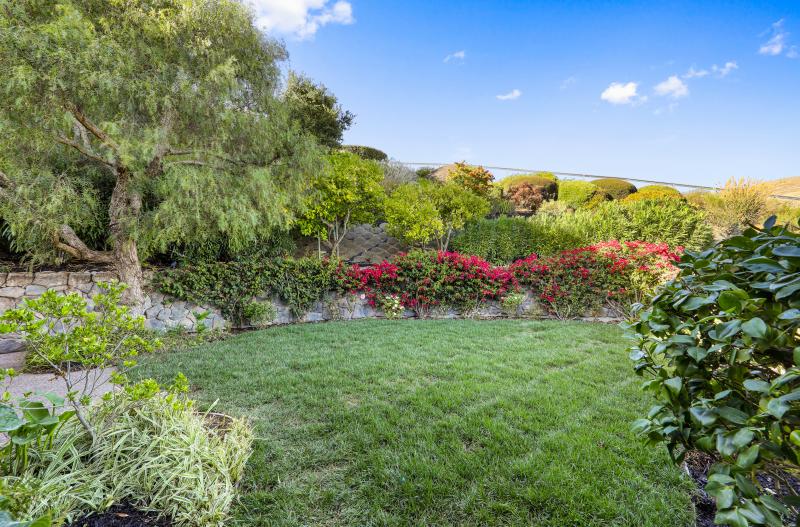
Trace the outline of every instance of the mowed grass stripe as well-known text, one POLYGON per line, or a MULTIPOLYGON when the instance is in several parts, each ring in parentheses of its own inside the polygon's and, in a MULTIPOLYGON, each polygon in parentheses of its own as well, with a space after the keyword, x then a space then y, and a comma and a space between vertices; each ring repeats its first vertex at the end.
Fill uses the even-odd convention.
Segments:
POLYGON ((439 320, 435 321, 360 321, 284 327, 242 335, 190 350, 160 355, 145 360, 140 373, 165 381, 180 370, 187 374, 202 404, 217 402, 216 409, 253 418, 259 439, 248 469, 235 524, 266 526, 337 525, 410 525, 681 526, 693 523, 689 500, 691 485, 661 452, 645 447, 629 433, 630 423, 649 404, 630 368, 619 329, 608 325, 560 322, 439 320))

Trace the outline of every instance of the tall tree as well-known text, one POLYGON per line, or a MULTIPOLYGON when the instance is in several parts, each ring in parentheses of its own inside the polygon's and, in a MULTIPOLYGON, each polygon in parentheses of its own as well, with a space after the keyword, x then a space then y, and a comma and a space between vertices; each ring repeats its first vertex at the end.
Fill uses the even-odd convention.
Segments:
POLYGON ((286 105, 279 99, 279 62, 287 57, 282 46, 256 30, 251 11, 234 0, 0 0, 0 186, 0 214, 7 222, 16 246, 42 258, 54 252, 88 262, 113 264, 129 287, 127 299, 134 303, 143 299, 140 253, 222 235, 234 244, 251 242, 259 230, 288 225, 303 199, 307 176, 322 166, 315 142, 292 123, 286 105), (89 246, 78 234, 92 223, 88 211, 97 206, 107 206, 107 249, 89 246), (93 180, 74 167, 88 167, 102 176, 93 180), (104 179, 110 191, 104 194, 96 182, 104 179))
POLYGON ((355 119, 355 115, 343 109, 335 95, 322 84, 317 84, 307 77, 291 72, 288 79, 284 97, 289 107, 291 116, 303 129, 315 136, 321 145, 330 148, 334 148, 340 145, 345 131, 351 127, 355 119))

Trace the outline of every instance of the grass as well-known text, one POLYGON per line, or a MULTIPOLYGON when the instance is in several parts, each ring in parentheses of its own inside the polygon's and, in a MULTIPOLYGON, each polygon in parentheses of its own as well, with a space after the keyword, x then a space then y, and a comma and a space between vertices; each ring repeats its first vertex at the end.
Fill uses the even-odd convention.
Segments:
POLYGON ((651 402, 639 391, 640 380, 632 374, 620 330, 608 325, 560 322, 443 320, 439 321, 369 321, 290 326, 241 335, 186 351, 161 354, 144 360, 139 374, 166 381, 181 370, 188 376, 199 400, 231 414, 251 417, 258 440, 246 472, 241 501, 234 513, 236 525, 269 526, 325 525, 330 526, 471 526, 498 525, 675 527, 693 525, 689 482, 668 460, 663 450, 645 447, 629 432, 630 424, 651 402))

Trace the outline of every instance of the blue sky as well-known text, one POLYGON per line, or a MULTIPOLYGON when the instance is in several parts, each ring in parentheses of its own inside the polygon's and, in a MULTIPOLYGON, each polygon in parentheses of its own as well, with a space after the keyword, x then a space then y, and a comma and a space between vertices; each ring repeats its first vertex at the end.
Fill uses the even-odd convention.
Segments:
POLYGON ((800 1, 598 1, 348 0, 253 0, 262 28, 285 41, 290 54, 290 67, 324 83, 336 93, 344 107, 357 114, 357 123, 346 135, 346 143, 375 145, 401 161, 448 162, 461 159, 480 164, 585 173, 714 185, 734 175, 765 179, 800 175, 800 1))

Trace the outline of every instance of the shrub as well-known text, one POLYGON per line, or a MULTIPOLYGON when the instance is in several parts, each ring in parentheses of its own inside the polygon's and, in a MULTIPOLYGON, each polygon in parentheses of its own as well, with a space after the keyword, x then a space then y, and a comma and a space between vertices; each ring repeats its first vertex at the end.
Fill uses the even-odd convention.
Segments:
POLYGON ((353 145, 344 145, 339 149, 342 151, 354 154, 365 160, 375 161, 380 162, 388 160, 388 155, 379 149, 367 146, 353 145))
POLYGON ((636 186, 622 179, 616 178, 601 178, 592 181, 597 187, 611 195, 612 199, 619 200, 623 199, 629 195, 637 192, 636 186))
POLYGON ((455 164, 447 174, 447 182, 452 182, 472 192, 481 197, 488 198, 491 190, 491 184, 495 177, 487 170, 481 166, 473 166, 469 165, 464 162, 455 163, 455 164))
POLYGON ((253 301, 245 306, 243 314, 249 323, 251 325, 255 327, 265 327, 272 323, 277 316, 277 310, 273 303, 269 301, 253 301))
POLYGON ((642 240, 655 243, 665 243, 673 247, 681 246, 691 250, 706 249, 713 237, 704 212, 679 200, 661 201, 611 202, 601 204, 593 210, 575 212, 572 219, 577 224, 584 222, 583 231, 591 234, 591 242, 610 239, 627 240, 642 240))
POLYGON ((509 176, 497 182, 497 186, 503 191, 504 195, 509 193, 510 189, 515 186, 524 183, 528 184, 534 187, 540 188, 544 199, 549 200, 556 199, 558 192, 558 184, 554 175, 547 173, 539 173, 537 174, 526 174, 509 176))
POLYGON ((625 197, 624 201, 629 202, 631 201, 644 200, 685 199, 679 191, 673 187, 662 185, 649 185, 641 188, 636 192, 625 197))
POLYGON ((385 217, 388 225, 387 232, 391 235, 401 239, 412 245, 425 246, 435 240, 442 251, 447 249, 454 232, 464 227, 467 222, 485 216, 489 210, 489 201, 454 183, 439 184, 421 180, 419 183, 402 185, 393 192, 386 203, 385 217))
POLYGON ((397 294, 387 294, 379 297, 378 301, 379 307, 383 310, 385 318, 390 320, 394 320, 402 318, 404 311, 402 300, 397 294))
MULTIPOLYGON (((800 433, 797 425, 800 414, 800 315, 798 299, 800 264, 800 236, 774 224, 774 218, 761 229, 750 228, 703 253, 687 254, 679 265, 681 273, 655 296, 650 307, 641 309, 628 328, 638 343, 630 351, 637 373, 650 377, 643 386, 659 401, 646 416, 635 423, 635 430, 651 443, 665 443, 674 460, 680 461, 690 449, 709 453, 718 460, 711 468, 705 490, 716 499, 717 510, 715 523, 739 526, 758 525, 780 526, 799 511, 797 497, 763 491, 759 473, 778 482, 800 475, 800 433)), ((793 494, 791 485, 785 487, 793 494)))
POLYGON ((509 188, 508 195, 511 202, 515 204, 516 208, 522 210, 536 212, 544 201, 544 198, 541 187, 531 185, 530 183, 519 183, 509 188))
POLYGON ((206 263, 166 270, 156 275, 156 284, 162 293, 200 305, 212 305, 220 309, 224 316, 240 326, 248 321, 246 310, 256 297, 271 293, 276 294, 288 304, 293 314, 300 317, 334 285, 333 279, 338 264, 336 260, 314 258, 282 259, 206 263))
POLYGON ((421 167, 415 171, 416 175, 420 178, 430 179, 435 170, 435 168, 431 167, 421 167))
POLYGON ((576 209, 587 204, 592 198, 601 193, 598 187, 593 183, 587 181, 573 180, 564 180, 559 183, 558 190, 558 201, 563 202, 576 209))
POLYGON ((475 255, 492 262, 502 264, 509 263, 517 259, 523 258, 536 251, 540 246, 537 242, 537 232, 532 223, 522 218, 513 218, 502 216, 497 219, 481 219, 467 225, 453 240, 453 248, 458 252, 475 255))
POLYGON ((501 308, 504 314, 509 317, 515 317, 519 315, 520 308, 525 299, 525 295, 523 293, 515 292, 511 292, 501 299, 501 308))
POLYGON ((720 237, 724 237, 736 234, 748 225, 753 225, 764 219, 767 209, 770 192, 769 186, 763 183, 742 178, 741 179, 731 178, 726 183, 723 189, 717 193, 697 192, 690 193, 687 197, 693 203, 707 211, 709 220, 720 237))
POLYGON ((383 262, 374 266, 362 268, 356 265, 345 269, 340 277, 340 289, 349 292, 363 292, 374 307, 380 298, 387 295, 397 295, 404 306, 424 316, 431 308, 448 306, 465 310, 472 309, 485 300, 498 300, 516 287, 513 275, 505 268, 492 266, 489 262, 475 256, 467 256, 451 252, 413 251, 395 259, 393 263, 383 262))
POLYGON ((536 293, 551 313, 563 320, 589 312, 597 312, 603 307, 609 307, 617 314, 626 314, 631 303, 639 300, 652 293, 656 286, 665 281, 675 270, 674 263, 680 257, 665 244, 651 244, 638 241, 624 242, 610 241, 561 252, 556 255, 539 259, 535 254, 511 264, 510 269, 520 285, 529 287, 536 293))
POLYGON ((384 161, 379 163, 384 175, 381 184, 387 192, 390 192, 398 186, 403 184, 416 182, 419 178, 416 172, 401 163, 393 161, 384 161))

